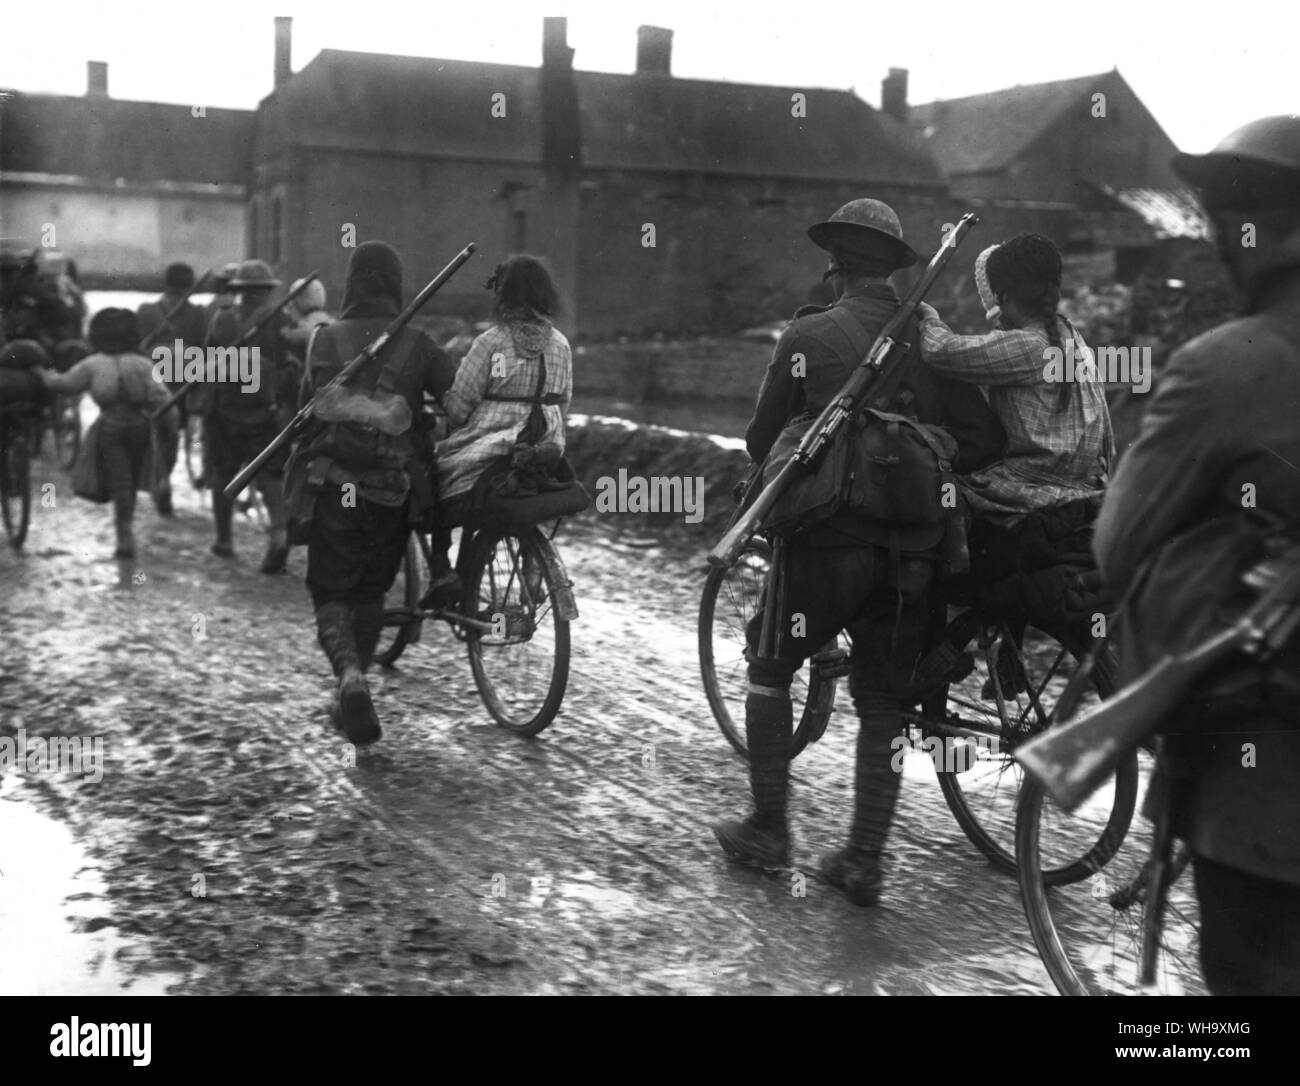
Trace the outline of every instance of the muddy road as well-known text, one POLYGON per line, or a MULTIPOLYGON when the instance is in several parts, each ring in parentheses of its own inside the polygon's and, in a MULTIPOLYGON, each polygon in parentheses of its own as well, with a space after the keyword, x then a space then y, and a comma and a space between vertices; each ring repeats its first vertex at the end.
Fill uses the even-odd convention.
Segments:
POLYGON ((694 623, 704 571, 703 553, 628 532, 636 516, 594 518, 567 525, 557 540, 579 600, 568 694, 556 722, 536 740, 522 740, 493 725, 478 696, 463 646, 435 623, 375 685, 385 739, 355 752, 327 721, 330 683, 302 580, 306 552, 294 549, 288 577, 258 573, 264 537, 251 517, 238 519, 234 563, 212 557, 205 497, 178 483, 176 519, 160 520, 142 496, 136 560, 113 562, 110 512, 70 497, 65 476, 42 461, 35 481, 54 483, 54 508, 37 506, 24 554, 0 554, 0 594, 5 648, 0 676, 0 731, 5 735, 103 737, 102 776, 9 771, 0 794, 0 835, 34 811, 68 825, 98 872, 98 888, 64 904, 66 932, 106 929, 118 938, 111 953, 121 989, 203 993, 1046 993, 1053 990, 1029 940, 1016 886, 970 847, 944 803, 927 758, 911 754, 890 848, 886 897, 879 909, 859 910, 815 877, 816 862, 848 829, 855 720, 840 705, 823 741, 794 763, 795 869, 767 874, 726 863, 707 826, 748 808, 747 772, 713 724, 698 678, 694 623))

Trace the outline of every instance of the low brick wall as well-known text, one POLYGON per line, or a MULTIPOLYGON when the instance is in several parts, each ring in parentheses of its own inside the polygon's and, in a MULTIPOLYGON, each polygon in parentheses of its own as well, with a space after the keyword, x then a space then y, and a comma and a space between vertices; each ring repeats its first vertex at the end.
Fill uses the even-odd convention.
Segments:
MULTIPOLYGON (((650 512, 599 512, 594 509, 585 514, 633 531, 646 530, 663 532, 694 545, 710 546, 720 537, 733 510, 732 489, 750 467, 742 441, 619 419, 575 414, 570 417, 568 429, 568 457, 581 480, 595 498, 599 479, 606 477, 617 481, 621 468, 632 478, 678 477, 703 480, 703 517, 699 523, 686 523, 682 513, 650 512)), ((1149 396, 1120 394, 1112 399, 1112 419, 1120 458, 1135 437, 1149 396)))
POLYGON ((682 512, 599 512, 593 507, 585 516, 599 517, 601 521, 632 530, 644 529, 667 533, 709 546, 720 537, 734 508, 731 491, 749 467, 749 459, 740 441, 655 426, 636 425, 625 420, 576 415, 570 417, 567 433, 567 455, 580 479, 595 499, 602 476, 617 481, 622 468, 628 476, 703 479, 702 521, 686 524, 682 512))

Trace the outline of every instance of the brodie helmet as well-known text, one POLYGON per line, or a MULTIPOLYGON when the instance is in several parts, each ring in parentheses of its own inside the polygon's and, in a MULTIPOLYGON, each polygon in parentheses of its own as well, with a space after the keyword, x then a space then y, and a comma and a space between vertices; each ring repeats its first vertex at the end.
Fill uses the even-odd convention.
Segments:
POLYGON ((838 252, 870 259, 891 261, 896 269, 912 266, 920 261, 918 254, 904 242, 899 218, 890 206, 879 200, 863 198, 846 203, 826 221, 814 224, 808 231, 809 238, 818 246, 832 253, 838 252))
POLYGON ((231 287, 240 288, 271 287, 279 284, 280 280, 275 277, 270 267, 266 262, 255 259, 245 261, 237 266, 237 272, 230 282, 231 287))
POLYGON ((1206 203, 1214 206, 1243 208, 1300 203, 1300 115, 1278 115, 1255 120, 1233 131, 1209 152, 1201 155, 1181 153, 1172 158, 1171 166, 1180 177, 1201 191, 1206 203))
POLYGON ((240 264, 236 263, 226 263, 219 270, 213 273, 212 278, 215 283, 224 289, 230 285, 232 280, 238 275, 240 264))

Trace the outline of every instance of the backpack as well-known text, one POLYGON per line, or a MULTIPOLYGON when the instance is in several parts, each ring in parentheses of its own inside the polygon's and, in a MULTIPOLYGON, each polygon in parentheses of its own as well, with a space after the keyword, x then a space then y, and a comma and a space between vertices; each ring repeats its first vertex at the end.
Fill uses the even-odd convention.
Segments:
MULTIPOLYGON (((896 551, 920 552, 939 546, 950 532, 959 531, 962 522, 958 488, 952 465, 958 449, 954 438, 942 428, 886 408, 893 407, 907 366, 917 364, 918 321, 911 321, 908 331, 911 346, 905 359, 871 389, 867 400, 843 426, 815 472, 798 476, 774 504, 766 521, 766 528, 787 537, 805 532, 844 512, 880 528, 880 543, 896 551)), ((793 456, 815 418, 805 413, 789 422, 775 443, 764 466, 764 479, 773 478, 793 456)), ((841 307, 826 312, 847 335, 855 352, 865 357, 874 339, 856 318, 841 307)))
MULTIPOLYGON (((428 469, 421 454, 426 443, 420 440, 423 421, 416 422, 406 398, 397 390, 400 377, 416 362, 417 335, 398 336, 389 343, 387 359, 370 388, 364 373, 345 386, 319 393, 313 413, 311 434, 294 449, 286 466, 285 493, 291 543, 307 543, 311 538, 316 494, 324 487, 353 483, 366 490, 367 500, 391 507, 405 506, 413 495, 412 521, 422 524, 432 515, 434 500, 428 469)), ((352 360, 374 337, 360 327, 338 324, 330 329, 343 362, 352 360)), ((308 349, 309 361, 320 339, 314 335, 308 349)))

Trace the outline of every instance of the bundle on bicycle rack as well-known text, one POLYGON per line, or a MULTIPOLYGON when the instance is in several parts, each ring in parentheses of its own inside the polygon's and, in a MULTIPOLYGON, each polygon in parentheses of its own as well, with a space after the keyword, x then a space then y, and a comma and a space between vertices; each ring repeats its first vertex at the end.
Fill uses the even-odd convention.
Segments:
POLYGON ((963 586, 973 603, 983 612, 1028 616, 1041 628, 1067 629, 1098 614, 1109 614, 1116 602, 1104 584, 1091 556, 1091 537, 1100 502, 1093 499, 1080 499, 1055 508, 1031 512, 1012 529, 977 517, 970 530, 971 573, 963 586))
POLYGON ((537 524, 582 512, 592 504, 590 496, 557 446, 543 443, 537 446, 521 445, 489 467, 476 483, 471 498, 472 518, 476 523, 501 527, 537 524))
POLYGON ((51 395, 35 371, 35 367, 49 365, 48 357, 42 347, 33 340, 16 340, 0 348, 0 407, 18 403, 44 404, 51 395))

